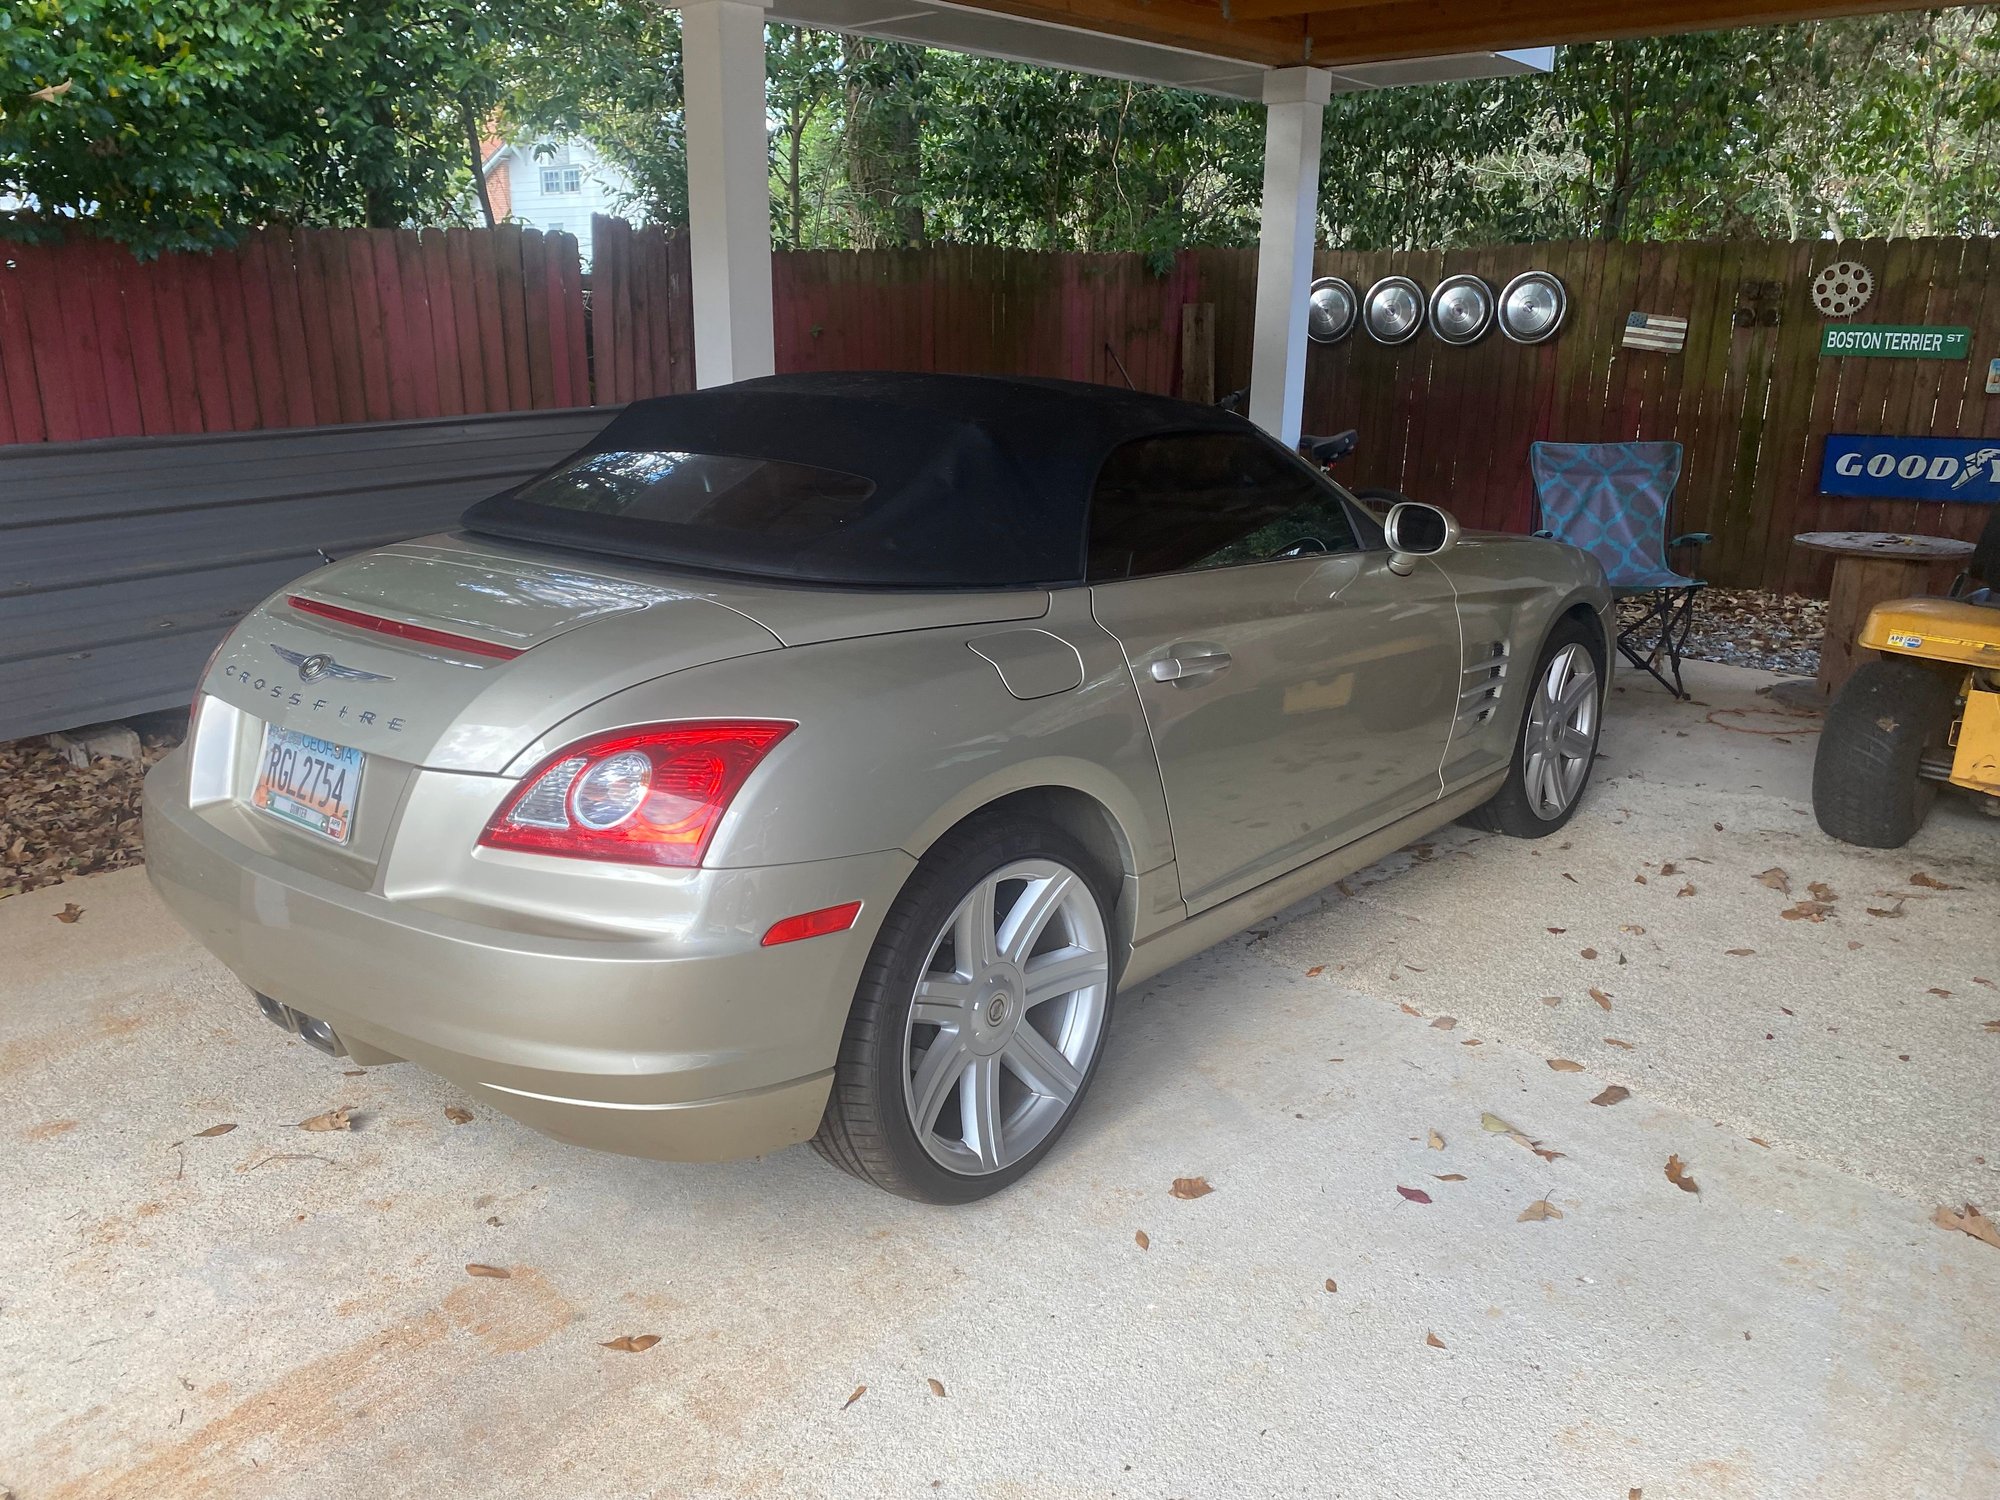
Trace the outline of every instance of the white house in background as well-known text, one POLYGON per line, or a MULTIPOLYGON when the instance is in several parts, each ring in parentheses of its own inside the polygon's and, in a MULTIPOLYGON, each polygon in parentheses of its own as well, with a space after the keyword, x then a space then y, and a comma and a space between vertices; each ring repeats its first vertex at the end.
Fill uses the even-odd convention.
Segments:
POLYGON ((496 217, 544 231, 569 233, 578 239, 581 262, 587 270, 592 260, 591 216, 630 213, 623 206, 631 190, 628 177, 584 140, 538 141, 524 139, 508 142, 488 141, 484 170, 488 194, 496 217))

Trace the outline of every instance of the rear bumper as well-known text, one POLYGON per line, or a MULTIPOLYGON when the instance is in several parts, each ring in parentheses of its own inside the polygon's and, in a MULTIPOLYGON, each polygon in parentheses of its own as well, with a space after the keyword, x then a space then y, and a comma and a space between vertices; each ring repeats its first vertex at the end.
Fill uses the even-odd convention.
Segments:
POLYGON ((584 937, 517 931, 337 884, 278 861, 231 838, 187 803, 185 754, 176 751, 148 776, 145 799, 147 863, 152 884, 180 920, 250 988, 329 1023, 349 1045, 414 1061, 478 1095, 485 1104, 560 1139, 590 1147, 670 1160, 715 1160, 758 1154, 807 1139, 817 1128, 854 989, 880 920, 915 862, 900 850, 791 866, 692 872, 675 905, 688 913, 674 931, 584 937), (777 918, 853 900, 863 901, 862 917, 850 931, 767 949, 758 940, 777 918))

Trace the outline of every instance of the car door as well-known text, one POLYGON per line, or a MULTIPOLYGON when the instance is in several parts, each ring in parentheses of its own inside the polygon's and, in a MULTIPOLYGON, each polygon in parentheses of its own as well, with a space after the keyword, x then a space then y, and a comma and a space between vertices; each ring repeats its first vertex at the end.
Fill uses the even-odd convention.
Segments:
POLYGON ((1206 432, 1141 438, 1112 454, 1093 494, 1090 561, 1094 617, 1121 643, 1146 715, 1164 783, 1184 901, 1195 911, 1215 904, 1436 799, 1458 691, 1460 641, 1450 581, 1435 565, 1420 560, 1409 577, 1391 573, 1378 530, 1315 472, 1260 434, 1206 432))

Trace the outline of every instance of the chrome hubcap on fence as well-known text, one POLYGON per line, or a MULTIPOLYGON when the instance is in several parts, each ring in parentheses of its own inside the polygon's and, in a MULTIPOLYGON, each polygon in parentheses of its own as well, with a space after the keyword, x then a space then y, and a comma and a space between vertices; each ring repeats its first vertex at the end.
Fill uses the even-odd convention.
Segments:
POLYGON ((918 1138, 934 1161, 955 1172, 978 1176, 1002 1170, 1032 1152, 1061 1122, 1079 1093, 1101 1039, 1109 998, 1109 951, 1103 915, 1081 876, 1050 859, 1015 862, 985 877, 969 892, 939 934, 916 987, 903 1047, 905 1101, 918 1138))
POLYGON ((1538 817, 1551 821, 1567 811, 1585 783, 1593 755, 1598 727, 1597 674, 1590 654, 1582 645, 1570 644, 1562 648, 1545 668, 1535 688, 1523 744, 1524 782, 1529 804, 1538 817))

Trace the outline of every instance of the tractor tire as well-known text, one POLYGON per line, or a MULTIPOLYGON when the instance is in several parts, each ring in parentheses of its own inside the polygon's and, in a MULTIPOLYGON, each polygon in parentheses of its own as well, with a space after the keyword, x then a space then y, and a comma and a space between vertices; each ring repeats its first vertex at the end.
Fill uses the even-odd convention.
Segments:
POLYGON ((1922 777, 1919 767, 1925 751, 1944 747, 1958 698, 1958 676, 1910 659, 1891 657, 1864 663, 1847 682, 1828 711, 1814 765, 1813 804, 1819 827, 1833 838, 1862 847, 1897 848, 1907 843, 1922 825, 1937 794, 1938 782, 1922 777))

